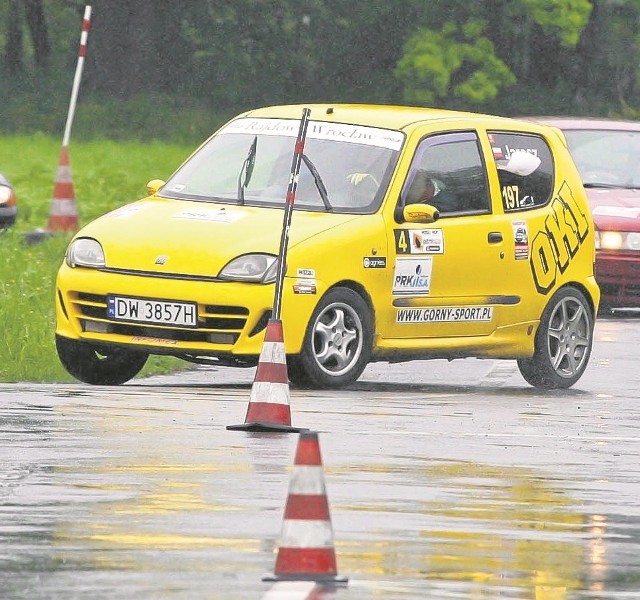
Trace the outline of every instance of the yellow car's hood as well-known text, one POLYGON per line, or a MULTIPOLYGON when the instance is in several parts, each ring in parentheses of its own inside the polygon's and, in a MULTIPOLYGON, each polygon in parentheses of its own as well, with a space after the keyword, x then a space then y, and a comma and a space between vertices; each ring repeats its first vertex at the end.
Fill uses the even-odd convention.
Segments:
MULTIPOLYGON (((278 254, 285 209, 196 202, 153 197, 142 200, 108 213, 83 228, 76 237, 94 237, 103 247, 108 268, 207 276, 215 276, 231 259, 243 254, 254 252, 278 254)), ((294 211, 289 236, 289 250, 302 240, 357 218, 355 215, 294 211)))

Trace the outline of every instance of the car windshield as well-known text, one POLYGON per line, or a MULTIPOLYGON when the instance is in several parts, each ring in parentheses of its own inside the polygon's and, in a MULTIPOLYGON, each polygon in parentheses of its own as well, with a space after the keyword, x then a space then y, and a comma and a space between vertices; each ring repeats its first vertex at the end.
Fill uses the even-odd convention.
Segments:
POLYGON ((640 187, 640 131, 580 130, 565 130, 564 132, 573 158, 579 171, 585 187, 622 187, 635 188, 640 187))
MULTIPOLYGON (((212 201, 255 206, 266 205, 275 206, 284 204, 291 174, 294 147, 299 127, 298 120, 242 118, 231 122, 199 149, 166 183, 159 195, 164 197, 202 201, 212 201)), ((352 213, 374 212, 379 206, 386 190, 404 138, 401 132, 368 127, 311 121, 308 126, 295 199, 295 207, 299 209, 352 213)))

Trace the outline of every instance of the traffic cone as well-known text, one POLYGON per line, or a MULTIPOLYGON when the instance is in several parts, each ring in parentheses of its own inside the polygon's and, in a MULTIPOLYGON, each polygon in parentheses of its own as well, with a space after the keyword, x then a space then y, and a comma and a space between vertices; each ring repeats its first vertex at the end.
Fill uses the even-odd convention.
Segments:
POLYGON ((60 152, 59 163, 54 186, 53 198, 51 208, 47 229, 52 232, 75 231, 78 229, 78 215, 75 198, 74 188, 69 161, 68 147, 63 145, 60 152))
POLYGON ((284 515, 281 537, 275 567, 274 574, 263 577, 263 581, 279 581, 296 580, 315 581, 324 585, 343 585, 347 583, 347 578, 338 576, 330 515, 324 480, 321 457, 317 432, 302 432, 299 437, 284 515))
POLYGON ((262 597, 261 600, 283 600, 287 599, 296 600, 327 600, 327 595, 328 589, 313 582, 299 581, 283 581, 275 583, 262 597))
POLYGON ((267 324, 264 340, 257 369, 251 391, 250 400, 246 415, 244 424, 226 426, 230 430, 294 432, 306 431, 306 428, 296 428, 291 426, 291 416, 289 402, 289 393, 288 376, 282 324, 280 320, 270 319, 267 324))
POLYGON ((28 244, 36 244, 58 232, 71 231, 75 232, 78 228, 78 215, 76 207, 74 189, 69 162, 68 146, 63 145, 60 152, 59 163, 54 184, 53 198, 47 227, 34 230, 25 234, 25 239, 28 244))

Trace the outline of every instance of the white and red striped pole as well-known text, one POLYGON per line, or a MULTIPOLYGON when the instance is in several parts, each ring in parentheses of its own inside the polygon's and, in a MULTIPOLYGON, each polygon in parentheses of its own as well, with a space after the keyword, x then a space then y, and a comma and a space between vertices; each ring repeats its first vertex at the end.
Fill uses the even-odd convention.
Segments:
POLYGON ((77 231, 79 224, 78 213, 75 200, 75 194, 71 172, 68 147, 73 119, 76 107, 78 93, 86 52, 87 37, 90 28, 91 6, 87 5, 84 13, 78 59, 72 89, 71 97, 55 181, 50 212, 46 229, 40 228, 26 235, 29 243, 36 243, 54 232, 77 231))
POLYGON ((86 48, 88 33, 90 28, 91 6, 87 5, 85 9, 82 27, 78 58, 72 89, 72 91, 65 129, 63 139, 63 147, 68 146, 70 138, 72 124, 75 112, 80 82, 86 54, 86 48))
POLYGON ((303 108, 302 117, 300 123, 298 135, 295 144, 290 177, 287 191, 278 259, 278 265, 276 277, 273 309, 271 318, 274 320, 280 320, 284 277, 286 272, 286 263, 289 234, 299 175, 307 130, 311 112, 309 108, 303 108))
POLYGON ((229 430, 291 432, 299 432, 308 429, 292 427, 289 400, 289 388, 282 319, 280 317, 283 285, 286 268, 286 259, 289 233, 299 174, 310 115, 310 109, 304 108, 295 145, 283 219, 272 315, 267 322, 264 340, 251 392, 250 400, 244 424, 227 426, 229 430))
POLYGON ((91 6, 87 5, 84 14, 78 59, 74 78, 71 97, 59 160, 50 212, 47 227, 47 232, 77 231, 79 224, 78 211, 76 205, 75 194, 71 172, 68 147, 73 119, 75 112, 79 87, 86 53, 86 43, 90 26, 91 6))

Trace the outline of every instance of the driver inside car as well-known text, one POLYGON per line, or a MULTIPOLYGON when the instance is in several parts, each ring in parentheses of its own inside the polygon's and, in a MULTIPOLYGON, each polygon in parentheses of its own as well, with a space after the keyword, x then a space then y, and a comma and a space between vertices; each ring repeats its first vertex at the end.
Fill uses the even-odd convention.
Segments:
POLYGON ((415 173, 413 181, 407 193, 405 204, 421 203, 433 205, 441 211, 453 210, 452 204, 454 200, 452 195, 444 189, 443 183, 438 180, 431 177, 425 169, 418 169, 415 173))

